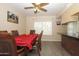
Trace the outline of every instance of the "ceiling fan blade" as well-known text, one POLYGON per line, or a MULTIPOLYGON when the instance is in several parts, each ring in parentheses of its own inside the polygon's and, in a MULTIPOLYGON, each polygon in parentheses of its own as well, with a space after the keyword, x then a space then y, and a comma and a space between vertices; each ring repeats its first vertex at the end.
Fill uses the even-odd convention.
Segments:
POLYGON ((47 12, 47 10, 43 8, 39 8, 39 10, 41 10, 45 12, 47 12))
POLYGON ((38 6, 42 7, 48 5, 48 3, 40 3, 38 6))
POLYGON ((24 9, 33 9, 35 7, 24 7, 24 9))
POLYGON ((35 7, 36 7, 38 6, 34 3, 31 4, 35 7))

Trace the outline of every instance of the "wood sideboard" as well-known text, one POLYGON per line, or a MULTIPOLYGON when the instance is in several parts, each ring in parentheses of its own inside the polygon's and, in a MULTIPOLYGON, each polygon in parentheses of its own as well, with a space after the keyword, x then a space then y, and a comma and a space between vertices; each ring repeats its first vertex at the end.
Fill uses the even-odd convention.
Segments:
POLYGON ((79 56, 79 38, 77 37, 67 35, 63 34, 62 35, 62 42, 61 43, 63 48, 64 48, 71 54, 69 55, 75 56, 79 56))

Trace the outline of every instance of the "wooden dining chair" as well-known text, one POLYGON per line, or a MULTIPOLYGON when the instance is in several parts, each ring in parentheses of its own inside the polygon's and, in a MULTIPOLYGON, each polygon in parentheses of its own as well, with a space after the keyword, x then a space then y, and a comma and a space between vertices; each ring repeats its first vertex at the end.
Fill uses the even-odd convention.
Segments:
POLYGON ((20 48, 18 49, 16 45, 15 40, 12 36, 7 36, 5 34, 3 38, 3 36, 1 37, 0 35, 0 56, 13 56, 24 55, 24 48, 20 48))
POLYGON ((35 30, 30 30, 30 34, 35 34, 35 30))
POLYGON ((38 42, 39 47, 38 47, 41 52, 41 40, 43 33, 43 32, 42 30, 40 34, 39 34, 37 42, 38 42))
POLYGON ((40 56, 41 46, 41 40, 43 33, 43 31, 41 31, 41 32, 38 36, 37 40, 34 46, 32 47, 36 49, 36 53, 40 56))
POLYGON ((15 36, 19 36, 19 34, 17 30, 13 30, 11 31, 12 35, 12 36, 17 37, 15 36))

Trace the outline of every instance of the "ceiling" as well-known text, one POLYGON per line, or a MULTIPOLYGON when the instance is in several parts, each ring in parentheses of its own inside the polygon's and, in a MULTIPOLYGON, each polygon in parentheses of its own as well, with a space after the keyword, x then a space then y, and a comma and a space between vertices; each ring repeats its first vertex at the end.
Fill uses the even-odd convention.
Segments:
POLYGON ((34 10, 33 9, 29 9, 27 10, 23 8, 26 7, 34 6, 30 3, 13 3, 11 4, 10 2, 10 6, 11 5, 19 10, 23 13, 27 15, 28 16, 41 15, 39 16, 46 15, 51 15, 49 16, 58 15, 62 13, 62 11, 63 11, 67 8, 69 4, 67 3, 50 3, 43 8, 47 9, 47 12, 40 11, 39 13, 35 14, 34 15, 34 10))

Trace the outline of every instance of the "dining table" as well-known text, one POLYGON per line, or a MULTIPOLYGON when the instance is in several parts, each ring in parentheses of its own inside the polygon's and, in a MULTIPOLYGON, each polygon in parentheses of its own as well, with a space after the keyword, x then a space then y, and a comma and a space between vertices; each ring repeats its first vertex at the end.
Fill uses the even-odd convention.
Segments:
POLYGON ((33 50, 32 49, 34 43, 37 39, 38 35, 36 34, 22 34, 24 35, 20 35, 16 37, 15 36, 16 45, 19 46, 23 46, 29 48, 29 50, 33 50))

